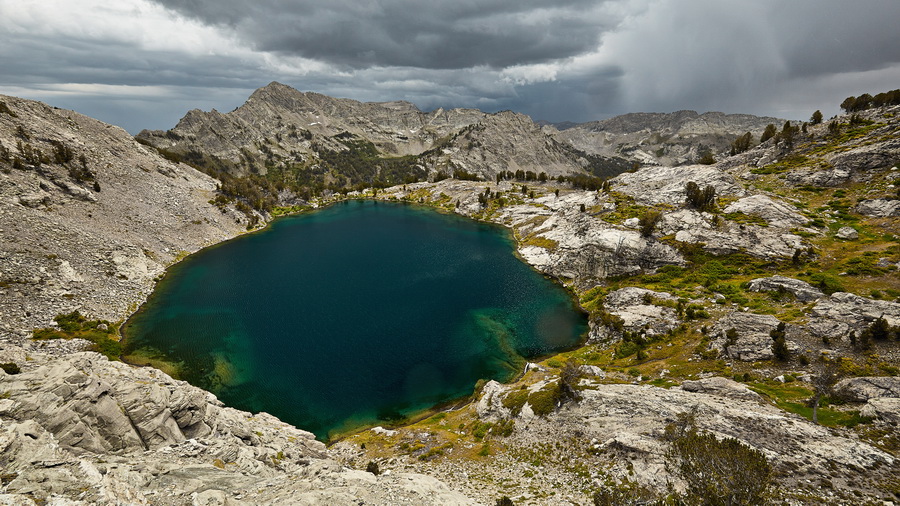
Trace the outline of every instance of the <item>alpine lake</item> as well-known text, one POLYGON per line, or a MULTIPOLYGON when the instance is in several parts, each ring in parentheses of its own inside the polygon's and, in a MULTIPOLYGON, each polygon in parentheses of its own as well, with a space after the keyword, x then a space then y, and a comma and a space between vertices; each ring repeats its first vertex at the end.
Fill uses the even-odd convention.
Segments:
POLYGON ((312 212, 277 219, 266 228, 201 251, 172 266, 142 308, 126 323, 124 344, 128 363, 154 366, 217 395, 226 405, 253 412, 266 411, 327 441, 367 426, 397 424, 436 407, 470 396, 479 379, 509 381, 521 373, 527 360, 572 348, 582 341, 588 329, 587 320, 566 290, 516 258, 514 243, 507 229, 419 206, 370 200, 350 200, 312 212))

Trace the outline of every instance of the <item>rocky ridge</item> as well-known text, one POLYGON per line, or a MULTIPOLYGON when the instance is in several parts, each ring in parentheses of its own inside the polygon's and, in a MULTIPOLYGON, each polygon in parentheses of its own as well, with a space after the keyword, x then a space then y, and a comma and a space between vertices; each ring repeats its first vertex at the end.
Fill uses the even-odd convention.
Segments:
POLYGON ((718 112, 698 113, 694 111, 678 111, 671 113, 631 113, 600 121, 569 125, 557 130, 551 127, 547 129, 554 137, 588 153, 606 156, 619 156, 644 165, 676 165, 696 163, 706 151, 712 154, 718 159, 727 156, 733 140, 749 131, 757 139, 769 123, 780 127, 784 123, 783 119, 742 114, 726 114, 718 112))
MULTIPOLYGON (((560 143, 547 135, 526 116, 508 111, 493 114, 467 109, 437 110, 425 113, 407 102, 366 103, 301 92, 275 81, 253 93, 246 103, 229 113, 192 110, 170 131, 143 131, 137 136, 141 141, 202 164, 204 157, 225 162, 226 171, 234 175, 265 174, 274 166, 316 172, 326 151, 345 152, 355 143, 371 143, 383 157, 418 157, 403 176, 421 180, 432 178, 442 172, 449 175, 460 169, 484 178, 493 179, 498 172, 522 170, 554 176, 583 172, 590 162, 569 145, 560 143)), ((367 176, 368 183, 378 180, 396 183, 404 179, 376 173, 367 176)))

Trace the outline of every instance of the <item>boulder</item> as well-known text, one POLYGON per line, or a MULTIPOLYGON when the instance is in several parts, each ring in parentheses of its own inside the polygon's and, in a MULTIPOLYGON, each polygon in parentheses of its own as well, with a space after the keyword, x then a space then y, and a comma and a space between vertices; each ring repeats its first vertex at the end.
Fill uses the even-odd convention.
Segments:
POLYGON ((859 238, 859 233, 854 228, 847 226, 842 227, 836 232, 835 237, 845 240, 855 240, 859 238))
POLYGON ((824 293, 803 281, 783 276, 777 275, 772 277, 762 278, 758 278, 750 281, 749 290, 756 292, 773 292, 784 291, 793 295, 798 301, 805 302, 809 302, 824 297, 824 293))
POLYGON ((41 191, 39 192, 31 193, 19 196, 18 199, 18 203, 26 207, 33 208, 37 208, 42 206, 46 206, 50 204, 50 195, 45 192, 41 191))
MULTIPOLYGON (((779 320, 773 316, 739 312, 733 312, 717 322, 711 331, 715 337, 711 344, 712 348, 720 351, 723 355, 743 361, 754 361, 767 360, 773 358, 772 345, 773 341, 769 333, 778 326, 779 320), (737 336, 735 342, 729 344, 726 334, 732 328, 736 330, 737 336)), ((797 348, 792 342, 788 341, 789 348, 797 348)))
POLYGON ((579 368, 579 373, 584 376, 593 378, 604 379, 606 375, 605 371, 601 368, 597 366, 589 365, 581 365, 579 368))
POLYGON ((855 208, 857 212, 863 215, 873 217, 889 217, 900 216, 900 200, 879 199, 860 201, 855 208))
POLYGON ((700 393, 723 397, 756 400, 761 400, 760 396, 746 387, 745 385, 727 378, 715 376, 717 377, 704 378, 696 381, 683 381, 681 389, 687 392, 700 393))
POLYGON ((860 410, 860 415, 879 419, 885 422, 895 425, 900 425, 900 398, 892 397, 890 398, 875 398, 869 399, 865 406, 860 410))
POLYGON ((825 170, 801 168, 786 173, 786 180, 790 183, 797 186, 805 185, 823 187, 832 187, 839 186, 846 183, 851 180, 852 174, 851 170, 834 168, 825 170))
POLYGON ((476 405, 476 410, 478 417, 484 420, 493 421, 509 418, 511 413, 508 408, 504 407, 502 402, 505 396, 507 389, 500 383, 494 380, 489 380, 482 389, 482 393, 476 405))
POLYGON ((742 198, 734 202, 724 209, 724 213, 741 213, 760 217, 764 219, 769 225, 784 228, 789 228, 806 225, 810 220, 797 212, 795 207, 789 205, 782 202, 776 201, 765 195, 754 195, 742 198))
POLYGON ((860 402, 866 402, 871 399, 882 398, 900 398, 900 378, 896 377, 858 377, 844 379, 838 382, 834 388, 835 392, 851 401, 860 402))

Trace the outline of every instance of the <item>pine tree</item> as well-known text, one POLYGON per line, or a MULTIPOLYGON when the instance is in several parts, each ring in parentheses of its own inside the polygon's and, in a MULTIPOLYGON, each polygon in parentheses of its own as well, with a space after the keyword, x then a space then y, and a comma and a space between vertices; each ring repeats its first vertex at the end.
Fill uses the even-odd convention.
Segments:
POLYGON ((786 326, 784 322, 779 322, 778 326, 769 333, 773 340, 772 350, 776 360, 783 362, 787 362, 790 358, 790 351, 787 346, 786 341, 786 334, 785 330, 786 326))
POLYGON ((812 115, 810 119, 810 123, 814 125, 816 125, 820 124, 823 120, 823 116, 820 110, 816 110, 812 115))

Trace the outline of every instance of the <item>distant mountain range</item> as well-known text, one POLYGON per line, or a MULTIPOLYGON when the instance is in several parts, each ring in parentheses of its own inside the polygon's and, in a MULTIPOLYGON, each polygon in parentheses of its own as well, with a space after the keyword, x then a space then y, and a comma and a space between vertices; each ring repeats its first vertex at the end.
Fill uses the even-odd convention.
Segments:
POLYGON ((747 115, 701 114, 689 110, 668 114, 631 114, 597 122, 579 124, 565 123, 554 125, 534 122, 525 115, 507 111, 490 114, 472 109, 439 109, 425 113, 407 101, 365 103, 297 90, 275 82, 255 91, 243 105, 230 112, 191 110, 171 131, 142 131, 136 139, 161 150, 164 155, 202 167, 208 172, 238 176, 259 175, 276 178, 284 184, 309 185, 319 188, 423 181, 446 176, 491 179, 506 173, 545 173, 549 178, 575 174, 611 177, 638 164, 681 164, 695 162, 706 149, 716 153, 726 151, 734 138, 748 131, 758 136, 768 123, 780 124, 781 120, 747 115))

